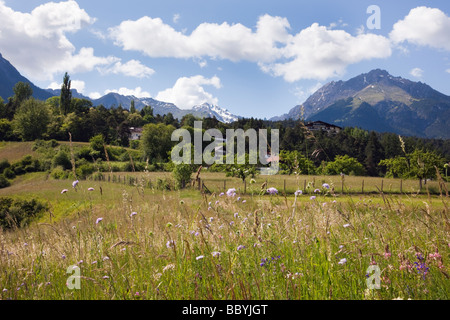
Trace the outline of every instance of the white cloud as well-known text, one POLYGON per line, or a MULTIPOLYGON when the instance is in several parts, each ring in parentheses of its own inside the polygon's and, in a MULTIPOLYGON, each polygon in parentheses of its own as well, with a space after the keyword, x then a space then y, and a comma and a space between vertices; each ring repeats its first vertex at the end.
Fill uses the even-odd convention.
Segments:
POLYGON ((121 74, 127 76, 141 78, 146 78, 154 74, 155 72, 154 70, 144 65, 139 61, 133 59, 123 64, 119 61, 113 65, 99 70, 105 74, 121 74))
POLYGON ((410 75, 414 76, 412 77, 421 78, 423 75, 424 71, 420 68, 415 68, 410 71, 410 75))
POLYGON ((200 75, 190 77, 182 77, 177 80, 174 86, 158 93, 155 99, 166 102, 174 103, 178 107, 181 109, 190 109, 194 106, 207 102, 208 103, 218 105, 218 99, 204 89, 204 86, 212 86, 217 89, 221 88, 221 83, 219 78, 215 76, 211 78, 206 78, 200 75))
POLYGON ((138 98, 147 98, 151 97, 151 94, 149 92, 143 91, 141 87, 138 87, 134 89, 130 89, 123 87, 122 87, 119 89, 105 90, 104 94, 106 95, 107 94, 113 92, 113 93, 117 93, 121 95, 128 96, 134 96, 138 98))
POLYGON ((394 43, 401 43, 406 41, 410 43, 422 46, 429 46, 433 48, 442 49, 450 51, 450 18, 443 12, 439 9, 425 7, 423 6, 412 9, 406 17, 394 24, 393 29, 389 35, 394 43))
MULTIPOLYGON (((342 30, 334 30, 316 23, 298 33, 293 35, 289 33, 290 27, 288 19, 280 17, 274 17, 266 14, 260 17, 254 30, 238 23, 231 25, 225 22, 221 24, 207 23, 201 23, 189 36, 177 31, 158 18, 144 17, 135 21, 124 21, 119 26, 109 29, 110 36, 116 44, 126 50, 132 50, 139 51, 151 57, 192 58, 197 61, 204 61, 204 58, 217 59, 226 59, 232 61, 248 61, 257 63, 262 70, 276 76, 282 76, 285 80, 290 82, 302 79, 316 79, 321 80, 334 76, 342 75, 348 65, 369 59, 389 57, 392 53, 390 40, 383 36, 372 34, 364 34, 363 30, 355 37, 342 30)), ((342 26, 346 25, 340 19, 338 23, 342 26)))
POLYGON ((178 22, 180 18, 180 14, 176 13, 178 14, 174 14, 173 16, 173 20, 172 18, 173 23, 178 23, 178 22))
POLYGON ((94 100, 99 99, 102 95, 98 92, 91 92, 93 93, 89 93, 88 96, 90 98, 94 100))
POLYGON ((116 59, 112 57, 95 57, 93 48, 82 48, 77 52, 76 47, 67 39, 66 34, 76 32, 86 26, 94 23, 95 19, 89 16, 86 11, 80 8, 76 1, 71 0, 57 3, 49 2, 37 7, 29 13, 15 11, 5 5, 4 1, 0 1, 0 46, 3 55, 25 75, 35 80, 53 80, 53 74, 64 72, 83 72, 92 70, 95 66, 110 64, 116 59))
POLYGON ((446 69, 446 72, 449 73, 450 73, 450 69, 446 69))
POLYGON ((158 18, 143 17, 135 21, 124 21, 118 26, 109 29, 110 35, 116 45, 120 46, 125 50, 133 50, 142 52, 151 57, 197 58, 206 57, 224 59, 235 61, 245 60, 254 62, 259 61, 269 62, 280 55, 280 51, 276 44, 287 40, 288 36, 287 30, 289 26, 287 19, 265 15, 259 18, 255 32, 239 23, 231 25, 225 22, 221 24, 211 23, 201 23, 189 36, 177 31, 158 18))
POLYGON ((376 58, 384 58, 389 57, 392 53, 390 42, 387 38, 373 34, 361 34, 353 36, 342 30, 331 30, 316 23, 303 30, 292 38, 283 50, 284 57, 292 60, 287 62, 277 63, 266 65, 261 65, 263 71, 269 72, 276 76, 282 76, 286 81, 291 82, 303 79, 312 79, 323 80, 335 76, 342 76, 347 66, 365 60, 376 58))

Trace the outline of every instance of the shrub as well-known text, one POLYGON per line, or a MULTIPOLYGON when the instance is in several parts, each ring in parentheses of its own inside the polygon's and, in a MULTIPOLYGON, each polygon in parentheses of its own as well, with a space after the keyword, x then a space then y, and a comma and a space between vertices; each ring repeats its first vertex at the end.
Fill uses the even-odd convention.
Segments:
POLYGON ((4 172, 4 170, 11 167, 11 165, 8 160, 4 159, 5 160, 0 161, 0 174, 4 172))
POLYGON ((69 175, 69 171, 64 170, 64 168, 60 166, 57 166, 57 167, 53 169, 50 175, 53 178, 59 180, 67 179, 69 175))
POLYGON ((172 174, 176 182, 178 188, 185 188, 186 184, 190 182, 191 176, 193 172, 193 168, 190 164, 186 164, 180 163, 182 164, 175 165, 172 174))
POLYGON ((7 168, 3 171, 3 175, 8 179, 14 179, 16 177, 15 173, 10 169, 12 168, 7 168))
POLYGON ((82 165, 77 167, 76 170, 77 177, 81 179, 86 179, 87 177, 95 172, 95 168, 92 164, 86 163, 88 164, 82 164, 82 165))
POLYGON ((34 219, 38 217, 47 209, 46 205, 42 203, 35 199, 27 200, 15 200, 8 197, 0 198, 0 226, 5 229, 19 228, 27 225, 34 219))
POLYGON ((52 161, 52 166, 55 167, 59 166, 63 167, 64 170, 68 170, 72 168, 72 164, 69 155, 64 151, 60 150, 55 156, 52 161))
POLYGON ((0 174, 0 189, 5 188, 10 186, 10 183, 3 174, 0 174))

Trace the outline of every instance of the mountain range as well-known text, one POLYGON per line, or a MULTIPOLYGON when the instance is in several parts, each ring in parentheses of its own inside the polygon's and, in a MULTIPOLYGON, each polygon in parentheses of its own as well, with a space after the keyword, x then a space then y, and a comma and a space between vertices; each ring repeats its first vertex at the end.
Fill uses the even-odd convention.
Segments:
POLYGON ((382 132, 391 132, 403 135, 418 136, 420 137, 450 139, 450 97, 435 90, 426 84, 392 76, 385 70, 376 69, 345 81, 329 82, 318 90, 303 103, 290 110, 288 114, 273 118, 270 120, 299 119, 305 119, 309 121, 319 120, 337 125, 342 127, 349 126, 382 132))
MULTIPOLYGON (((190 109, 181 109, 172 103, 163 102, 150 98, 140 98, 133 96, 126 96, 111 92, 98 99, 92 99, 79 93, 76 89, 72 89, 72 96, 76 98, 91 100, 94 106, 102 105, 107 108, 122 106, 129 109, 132 100, 134 100, 136 109, 139 110, 148 105, 152 106, 154 113, 162 115, 172 113, 175 118, 181 119, 184 115, 189 114, 202 118, 209 117, 214 117, 219 121, 226 123, 237 121, 239 117, 230 113, 229 111, 218 106, 207 103, 194 106, 190 109)), ((10 97, 14 95, 13 88, 17 82, 29 83, 33 91, 33 95, 36 99, 45 100, 51 97, 60 95, 60 89, 42 89, 36 86, 30 81, 19 73, 19 71, 7 60, 0 55, 0 95, 5 101, 10 97)))
MULTIPOLYGON (((400 77, 394 77, 384 70, 376 69, 367 73, 356 76, 346 81, 333 81, 326 84, 309 97, 302 105, 297 105, 286 114, 269 119, 275 121, 291 119, 295 120, 302 119, 308 121, 320 120, 343 127, 350 126, 380 132, 392 132, 397 134, 430 138, 450 139, 450 97, 439 92, 422 82, 416 82, 400 77)), ((185 115, 190 113, 198 117, 214 117, 221 122, 228 123, 236 121, 241 118, 218 106, 205 103, 195 106, 188 110, 178 108, 175 104, 156 100, 152 98, 140 98, 133 96, 126 96, 111 92, 98 99, 91 99, 72 89, 73 97, 91 100, 94 105, 102 105, 108 108, 121 105, 125 108, 129 108, 133 99, 137 110, 139 110, 148 105, 152 106, 155 114, 163 115, 171 112, 175 118, 181 119, 185 115)), ((45 100, 51 97, 60 95, 60 90, 38 88, 26 78, 0 54, 0 96, 5 100, 13 95, 13 86, 20 81, 30 84, 33 90, 33 96, 38 99, 45 100)))

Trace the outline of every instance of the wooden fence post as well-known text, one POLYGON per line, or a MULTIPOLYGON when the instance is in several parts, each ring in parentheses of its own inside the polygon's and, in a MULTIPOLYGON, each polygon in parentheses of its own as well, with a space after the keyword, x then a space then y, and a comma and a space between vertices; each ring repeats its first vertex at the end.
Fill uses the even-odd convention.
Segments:
POLYGON ((246 180, 244 180, 244 194, 246 194, 246 180))
POLYGON ((402 193, 402 178, 400 181, 400 193, 402 193))
POLYGON ((362 181, 362 194, 364 194, 364 178, 362 181))
POLYGON ((382 178, 381 183, 381 192, 383 192, 383 184, 384 180, 382 178))
POLYGON ((286 194, 286 179, 284 179, 284 194, 286 194))

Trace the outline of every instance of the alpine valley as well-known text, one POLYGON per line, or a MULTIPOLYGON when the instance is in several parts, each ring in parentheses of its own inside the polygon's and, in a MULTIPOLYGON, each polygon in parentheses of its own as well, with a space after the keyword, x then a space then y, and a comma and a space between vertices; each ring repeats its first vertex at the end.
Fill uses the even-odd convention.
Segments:
MULTIPOLYGON (((358 127, 379 132, 391 132, 402 135, 427 138, 450 139, 450 97, 435 90, 426 84, 390 75, 387 71, 376 69, 364 74, 359 75, 346 81, 333 81, 326 84, 309 97, 302 105, 297 105, 286 114, 269 119, 273 121, 291 120, 323 121, 342 127, 358 127)), ((176 118, 180 119, 185 115, 190 113, 199 118, 214 117, 219 121, 226 123, 237 121, 240 117, 218 106, 205 103, 194 106, 190 109, 180 109, 175 104, 156 100, 152 98, 140 98, 133 96, 126 96, 111 92, 98 99, 91 99, 72 89, 73 97, 85 99, 92 101, 93 105, 102 105, 108 108, 121 106, 129 108, 133 100, 138 111, 149 104, 156 114, 161 115, 171 113, 176 118)), ((40 89, 20 74, 18 70, 0 55, 0 96, 5 100, 14 95, 13 88, 18 81, 29 83, 33 90, 33 97, 43 100, 60 95, 60 90, 40 89)))

